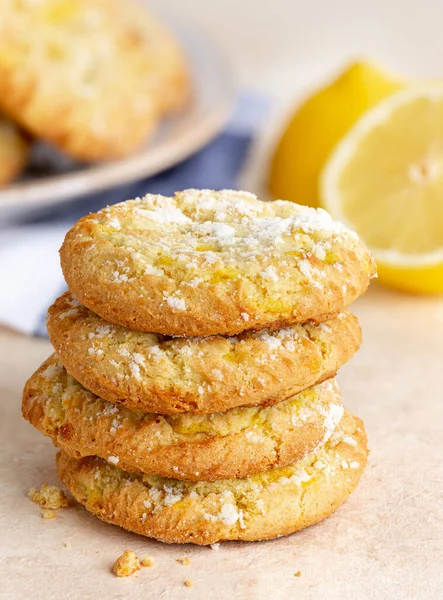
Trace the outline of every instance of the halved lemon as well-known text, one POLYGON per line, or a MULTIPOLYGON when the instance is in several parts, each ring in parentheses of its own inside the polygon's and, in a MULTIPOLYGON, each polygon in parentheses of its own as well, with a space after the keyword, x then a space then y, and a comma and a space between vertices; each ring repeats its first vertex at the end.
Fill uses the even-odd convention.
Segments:
POLYGON ((443 292, 443 82, 411 87, 391 96, 364 115, 341 141, 332 153, 321 176, 320 191, 322 205, 336 218, 357 232, 373 251, 377 262, 380 281, 393 287, 419 293, 443 292))
POLYGON ((282 198, 314 207, 319 206, 318 182, 319 176, 332 149, 364 113, 391 94, 403 88, 406 82, 391 74, 372 61, 360 60, 350 64, 332 80, 308 97, 301 105, 296 107, 277 145, 271 161, 268 179, 268 190, 274 198, 282 198))

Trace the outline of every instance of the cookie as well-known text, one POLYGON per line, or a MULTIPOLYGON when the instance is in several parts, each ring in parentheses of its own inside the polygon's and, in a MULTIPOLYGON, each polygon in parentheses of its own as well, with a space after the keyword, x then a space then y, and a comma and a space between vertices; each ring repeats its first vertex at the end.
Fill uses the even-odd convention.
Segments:
POLYGON ((366 436, 361 421, 347 414, 336 432, 324 446, 293 465, 270 470, 242 479, 235 479, 212 482, 187 482, 125 472, 97 457, 74 459, 62 451, 57 456, 58 473, 62 482, 85 508, 104 521, 118 525, 131 531, 169 543, 182 543, 209 544, 227 540, 261 540, 287 535, 324 519, 343 503, 356 486, 363 472, 367 458, 366 436))
POLYGON ((75 158, 86 161, 109 159, 128 154, 141 145, 164 113, 182 104, 186 98, 189 84, 184 57, 171 35, 137 3, 114 0, 42 0, 35 2, 19 0, 3 0, 1 12, 0 51, 0 107, 31 133, 54 144, 75 158))
POLYGON ((47 325, 51 341, 67 371, 87 388, 110 402, 122 403, 129 408, 164 414, 189 411, 203 413, 224 411, 237 406, 252 405, 270 405, 333 376, 339 367, 353 355, 361 343, 361 331, 356 317, 348 312, 339 313, 337 317, 324 323, 297 325, 275 331, 247 332, 235 338, 216 336, 208 338, 171 338, 160 335, 134 331, 107 323, 93 312, 79 304, 71 294, 67 293, 60 297, 48 311, 47 325))
POLYGON ((22 411, 25 418, 42 433, 52 438, 54 444, 73 457, 97 455, 127 471, 139 471, 177 479, 212 480, 245 476, 277 466, 283 466, 301 459, 329 438, 343 415, 340 392, 334 380, 323 383, 271 407, 263 408, 236 408, 223 413, 200 415, 187 413, 165 416, 134 411, 106 402, 84 388, 68 374, 54 354, 40 368, 26 384, 23 396, 22 411))
POLYGON ((17 127, 14 123, 0 115, 0 186, 6 185, 21 173, 25 167, 28 159, 30 145, 28 140, 25 136, 17 127))
POLYGON ((252 194, 233 191, 188 190, 178 193, 172 198, 149 194, 142 198, 115 205, 83 218, 68 232, 60 252, 63 271, 70 290, 80 302, 108 321, 136 330, 178 336, 235 335, 245 330, 276 329, 309 320, 325 320, 326 316, 340 311, 366 290, 371 277, 375 275, 375 263, 370 253, 356 235, 331 218, 326 212, 283 201, 268 203, 260 201, 252 194))

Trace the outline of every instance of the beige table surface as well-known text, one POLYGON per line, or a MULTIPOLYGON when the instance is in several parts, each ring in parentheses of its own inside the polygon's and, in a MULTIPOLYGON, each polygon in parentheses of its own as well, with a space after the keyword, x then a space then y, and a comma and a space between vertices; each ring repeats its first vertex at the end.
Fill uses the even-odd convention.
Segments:
POLYGON ((20 418, 20 394, 24 381, 49 353, 49 343, 4 333, 0 335, 1 410, 0 431, 2 450, 0 457, 0 599, 163 599, 270 599, 339 600, 373 599, 408 600, 441 599, 443 592, 443 464, 443 299, 419 299, 386 291, 374 285, 368 294, 354 305, 365 333, 364 345, 355 358, 341 370, 339 378, 347 405, 366 421, 371 449, 369 465, 359 488, 345 505, 323 523, 287 538, 256 544, 228 543, 216 551, 206 548, 170 546, 144 539, 97 520, 80 507, 67 509, 55 520, 42 520, 39 508, 27 500, 28 487, 57 481, 54 464, 55 451, 51 443, 20 418), (155 558, 156 566, 128 579, 118 579, 109 571, 117 556, 128 547, 155 558), (176 560, 187 555, 192 565, 182 567, 176 560), (184 579, 192 579, 194 587, 184 588, 184 579))
MULTIPOLYGON (((225 544, 218 552, 205 548, 168 546, 152 542, 100 522, 78 507, 63 511, 56 520, 46 522, 25 495, 30 486, 57 481, 52 445, 20 418, 20 395, 24 381, 49 353, 49 344, 3 333, 0 342, 0 599, 11 600, 144 599, 253 600, 440 600, 443 596, 443 300, 407 297, 375 287, 354 306, 365 332, 365 342, 359 353, 339 374, 347 405, 366 421, 372 451, 369 466, 358 489, 348 502, 327 521, 298 534, 272 542, 253 544, 225 544), (118 579, 109 571, 115 559, 127 546, 156 558, 156 568, 143 570, 138 577, 118 579), (175 561, 187 554, 192 564, 186 568, 175 561), (184 588, 184 579, 193 579, 194 587, 184 588)), ((152 0, 153 5, 194 22, 225 50, 243 87, 256 88, 272 96, 283 110, 332 69, 355 55, 370 55, 406 75, 441 76, 441 62, 434 58, 443 54, 443 2, 428 0, 422 5, 410 0, 374 0, 356 3, 352 0, 310 0, 226 0, 212 4, 204 0, 152 0)), ((256 173, 264 170, 254 160, 244 186, 258 190, 256 173)), ((277 133, 272 120, 281 116, 274 113, 268 124, 270 139, 277 133)))

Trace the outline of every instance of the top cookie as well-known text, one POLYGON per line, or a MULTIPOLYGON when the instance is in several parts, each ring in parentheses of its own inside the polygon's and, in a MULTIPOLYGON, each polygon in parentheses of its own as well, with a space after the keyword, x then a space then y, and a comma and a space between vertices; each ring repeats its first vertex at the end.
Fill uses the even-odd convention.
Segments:
POLYGON ((99 160, 123 155, 133 150, 141 144, 164 112, 182 103, 186 95, 188 80, 182 54, 169 33, 142 8, 131 2, 111 0, 2 0, 0 32, 0 107, 33 134, 55 144, 71 155, 82 160, 99 160))
POLYGON ((370 279, 375 275, 375 264, 371 254, 355 234, 336 222, 325 212, 283 201, 261 202, 253 194, 228 190, 216 191, 192 189, 177 193, 172 198, 151 194, 107 208, 81 219, 68 233, 60 251, 62 268, 70 290, 80 302, 108 321, 137 330, 180 336, 234 335, 246 330, 267 328, 274 329, 309 320, 321 320, 345 307, 366 290, 370 279))

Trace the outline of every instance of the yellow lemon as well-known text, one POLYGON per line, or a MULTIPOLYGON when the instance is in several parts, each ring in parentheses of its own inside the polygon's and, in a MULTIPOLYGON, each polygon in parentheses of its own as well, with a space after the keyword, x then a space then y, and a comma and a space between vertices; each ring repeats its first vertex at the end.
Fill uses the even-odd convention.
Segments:
POLYGON ((378 266, 379 280, 393 287, 418 293, 443 292, 443 82, 434 82, 410 87, 388 98, 363 116, 348 133, 332 153, 321 177, 321 194, 323 206, 335 217, 356 231, 373 250, 378 266))
POLYGON ((362 114, 387 96, 399 90, 404 84, 369 62, 361 61, 351 65, 334 81, 313 95, 295 112, 278 145, 272 160, 268 185, 271 195, 276 198, 282 198, 315 207, 319 205, 318 196, 318 178, 326 160, 332 149, 362 114))

